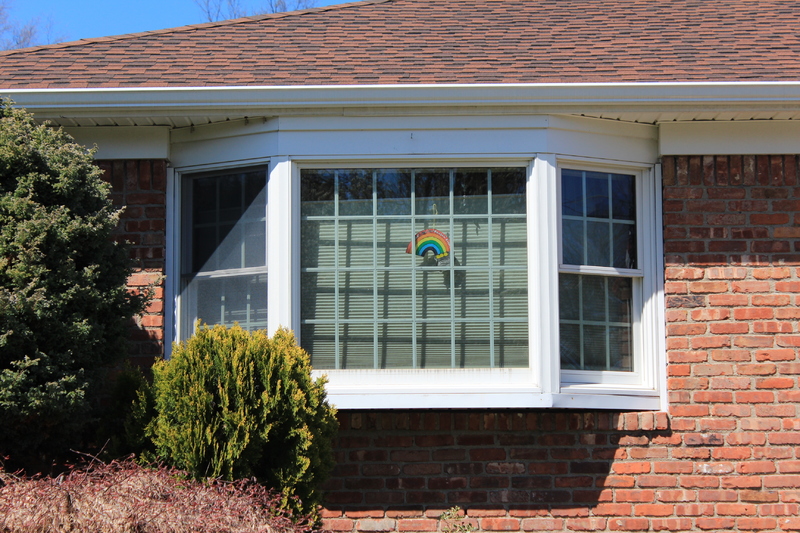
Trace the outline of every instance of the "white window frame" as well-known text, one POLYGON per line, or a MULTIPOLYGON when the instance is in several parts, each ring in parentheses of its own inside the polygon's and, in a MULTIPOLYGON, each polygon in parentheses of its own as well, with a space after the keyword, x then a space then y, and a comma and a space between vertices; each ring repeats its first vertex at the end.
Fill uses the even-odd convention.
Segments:
MULTIPOLYGON (((168 243, 168 272, 177 281, 180 277, 176 250, 180 250, 180 228, 174 216, 180 212, 181 174, 246 167, 268 162, 267 211, 268 331, 273 334, 280 326, 300 331, 300 171, 307 168, 490 167, 526 166, 528 170, 527 207, 528 240, 529 368, 388 370, 314 370, 314 376, 327 376, 329 400, 339 408, 560 408, 663 409, 666 404, 665 375, 664 316, 660 168, 654 165, 557 155, 550 153, 532 153, 528 157, 512 156, 469 157, 379 156, 318 158, 281 156, 175 169, 173 175, 167 215, 172 221, 168 243), (583 374, 582 380, 561 371, 558 332, 558 283, 560 254, 560 167, 637 174, 637 222, 644 300, 636 327, 641 329, 636 351, 641 360, 642 375, 633 380, 616 379, 615 373, 583 374)), ((174 340, 181 325, 177 287, 167 279, 175 300, 170 321, 174 340)))
POLYGON ((663 351, 658 339, 663 331, 663 311, 658 312, 652 301, 662 301, 658 308, 663 310, 663 294, 659 287, 663 287, 659 271, 663 272, 662 263, 660 200, 660 172, 653 166, 616 163, 579 158, 558 157, 557 161, 558 183, 557 187, 558 231, 558 273, 581 274, 616 275, 633 279, 633 372, 612 371, 560 370, 560 388, 563 393, 580 394, 654 395, 658 393, 658 368, 664 364, 658 354, 663 351), (561 173, 563 169, 605 172, 635 176, 637 245, 637 269, 568 265, 563 263, 561 200, 561 173))

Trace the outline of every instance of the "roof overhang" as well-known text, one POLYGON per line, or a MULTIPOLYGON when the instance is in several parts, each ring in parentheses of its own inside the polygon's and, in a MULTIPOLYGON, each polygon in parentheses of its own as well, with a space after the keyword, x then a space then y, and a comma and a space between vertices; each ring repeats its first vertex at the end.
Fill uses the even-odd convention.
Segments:
POLYGON ((0 89, 0 95, 8 97, 34 113, 38 119, 66 126, 117 125, 163 125, 179 127, 246 118, 279 116, 289 114, 390 114, 439 113, 486 114, 490 113, 575 114, 611 119, 650 123, 696 120, 800 119, 800 82, 675 82, 668 83, 488 84, 467 85, 455 84, 405 85, 324 86, 191 87, 0 89))

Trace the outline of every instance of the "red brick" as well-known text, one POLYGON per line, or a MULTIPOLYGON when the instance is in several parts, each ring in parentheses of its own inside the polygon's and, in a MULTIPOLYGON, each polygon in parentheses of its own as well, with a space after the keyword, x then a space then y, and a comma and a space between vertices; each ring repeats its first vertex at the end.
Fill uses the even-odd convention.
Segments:
POLYGON ((522 520, 521 527, 523 531, 544 531, 548 532, 553 531, 560 531, 564 529, 564 520, 560 519, 546 518, 527 518, 522 520))
POLYGON ((635 507, 635 515, 642 517, 664 517, 672 515, 674 511, 674 506, 665 504, 637 504, 635 507))
POLYGON ((760 517, 744 517, 737 519, 737 531, 752 530, 767 530, 776 529, 778 522, 776 518, 760 517))
POLYGON ((734 528, 735 522, 733 518, 722 518, 700 517, 696 519, 695 523, 698 528, 704 530, 731 530, 734 528))
POLYGON ((649 520, 645 518, 613 518, 608 520, 608 526, 611 531, 645 531, 649 529, 649 520))

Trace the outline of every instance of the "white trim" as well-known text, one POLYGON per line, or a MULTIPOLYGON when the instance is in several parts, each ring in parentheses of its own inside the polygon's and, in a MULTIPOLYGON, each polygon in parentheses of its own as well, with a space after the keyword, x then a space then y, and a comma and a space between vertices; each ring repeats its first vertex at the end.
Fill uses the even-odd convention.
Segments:
POLYGON ((763 154, 793 154, 800 153, 800 121, 759 120, 736 122, 682 122, 664 123, 660 125, 659 147, 661 155, 692 155, 763 154))
POLYGON ((558 181, 557 176, 556 157, 552 154, 537 154, 533 163, 534 170, 528 193, 528 203, 530 209, 528 222, 530 247, 529 251, 529 295, 532 353, 539 361, 532 359, 532 366, 540 367, 540 376, 543 392, 548 393, 558 392, 560 385, 560 364, 551 357, 546 357, 542 354, 557 354, 559 349, 558 324, 552 320, 552 310, 557 309, 558 295, 558 278, 557 261, 552 260, 558 254, 557 185, 558 181))
POLYGON ((267 302, 268 316, 268 334, 273 335, 280 326, 292 328, 295 314, 294 309, 293 281, 296 276, 294 259, 295 253, 294 234, 299 232, 299 228, 293 227, 292 207, 297 199, 293 196, 292 178, 294 165, 288 157, 276 157, 271 160, 267 186, 267 248, 268 282, 267 302))
MULTIPOLYGON (((662 392, 666 387, 666 378, 660 371, 665 357, 663 345, 657 339, 664 334, 663 326, 659 328, 659 322, 663 324, 665 313, 662 300, 659 307, 652 302, 663 295, 663 260, 659 258, 659 245, 663 239, 661 232, 660 180, 653 166, 626 162, 593 161, 586 158, 560 157, 556 159, 560 184, 560 168, 633 174, 636 178, 637 269, 624 269, 563 265, 561 244, 560 185, 556 202, 558 246, 556 260, 559 272, 567 272, 630 277, 633 282, 633 324, 634 342, 633 372, 561 370, 561 391, 574 395, 584 395, 588 393, 628 394, 658 397, 660 406, 662 392)), ((558 330, 558 318, 554 324, 558 330)))
POLYGON ((178 290, 176 286, 176 280, 180 280, 179 266, 180 234, 179 220, 180 206, 180 188, 178 174, 173 167, 168 167, 167 171, 165 215, 166 219, 165 234, 165 278, 163 299, 164 303, 164 330, 163 334, 164 358, 170 358, 172 348, 172 341, 178 339, 178 331, 179 319, 178 290))
POLYGON ((204 116, 222 111, 248 114, 248 110, 287 107, 313 108, 332 107, 419 106, 482 106, 515 105, 559 107, 586 106, 610 108, 632 107, 653 108, 708 109, 719 106, 730 108, 774 108, 800 105, 800 82, 694 82, 610 83, 479 84, 360 85, 322 86, 183 87, 16 89, 0 89, 1 93, 40 115, 60 112, 69 107, 75 116, 95 114, 102 110, 104 116, 136 115, 144 112, 148 115, 160 115, 196 113, 204 116))
POLYGON ((170 129, 162 126, 123 127, 119 126, 101 126, 89 128, 64 128, 65 132, 72 136, 78 144, 89 146, 95 145, 97 150, 93 158, 98 159, 170 159, 170 129))

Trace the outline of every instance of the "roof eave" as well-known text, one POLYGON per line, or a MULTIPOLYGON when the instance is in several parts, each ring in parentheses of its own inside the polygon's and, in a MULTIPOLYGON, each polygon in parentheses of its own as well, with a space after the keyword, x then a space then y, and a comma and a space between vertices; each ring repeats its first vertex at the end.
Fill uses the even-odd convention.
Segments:
POLYGON ((526 108, 535 112, 572 113, 602 113, 626 111, 647 112, 679 111, 742 110, 782 112, 800 110, 800 82, 755 82, 592 83, 548 84, 450 84, 404 85, 183 87, 0 89, 0 96, 6 96, 35 113, 38 119, 155 117, 202 115, 212 117, 235 117, 276 115, 291 109, 318 110, 348 108, 476 108, 509 107, 526 108))

